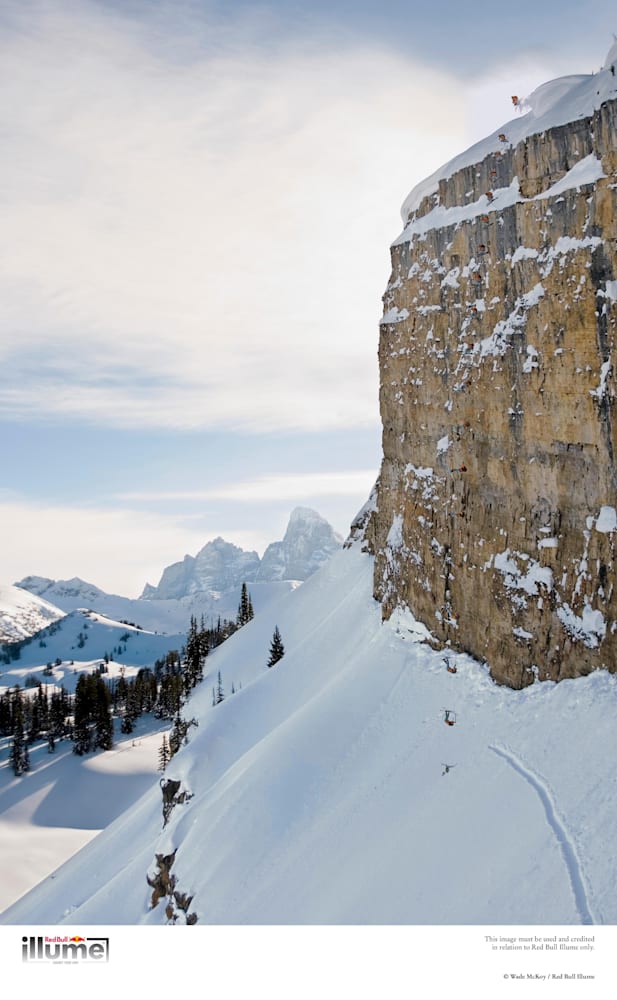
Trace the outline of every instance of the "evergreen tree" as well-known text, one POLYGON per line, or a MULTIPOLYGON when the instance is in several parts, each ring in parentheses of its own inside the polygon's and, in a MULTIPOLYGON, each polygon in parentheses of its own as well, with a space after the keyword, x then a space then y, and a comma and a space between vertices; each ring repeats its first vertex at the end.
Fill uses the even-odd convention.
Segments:
POLYGON ((137 699, 136 685, 135 681, 130 681, 127 685, 126 701, 124 714, 121 725, 121 732, 124 734, 129 734, 133 732, 134 728, 134 723, 140 714, 137 699))
POLYGON ((111 696, 108 686, 99 674, 94 677, 96 695, 95 724, 95 746, 107 751, 113 748, 113 720, 111 710, 111 696))
POLYGON ((173 727, 169 739, 169 754, 171 759, 178 751, 183 743, 188 743, 188 731, 190 727, 198 725, 197 721, 194 718, 188 721, 179 714, 175 717, 173 727))
POLYGON ((40 737, 42 731, 46 731, 48 727, 49 715, 47 696, 43 689, 42 684, 39 683, 36 698, 31 700, 30 715, 30 726, 28 736, 28 742, 32 743, 40 737))
POLYGON ((128 691, 128 685, 123 672, 113 685, 113 700, 114 710, 117 711, 126 706, 127 695, 128 691))
POLYGON ((111 696, 109 687, 98 673, 90 675, 80 675, 76 688, 74 718, 74 752, 79 755, 89 752, 97 747, 108 751, 113 745, 113 720, 111 712, 111 696))
POLYGON ((65 689, 62 686, 59 691, 52 692, 49 719, 49 727, 54 736, 60 738, 66 734, 68 728, 66 722, 67 717, 70 713, 70 701, 65 689))
POLYGON ((198 631, 196 618, 191 616, 184 661, 184 681, 185 693, 188 694, 191 689, 203 678, 203 661, 205 657, 203 641, 198 631))
POLYGON ((275 626, 275 628, 270 648, 270 654, 267 666, 270 668, 280 661, 280 660, 284 655, 285 651, 278 626, 275 626))
POLYGON ((170 672, 166 674, 161 678, 157 703, 154 712, 156 717, 170 719, 180 710, 183 700, 183 682, 182 678, 179 674, 170 672))
POLYGON ((223 688, 221 674, 219 670, 217 681, 216 700, 216 704, 220 704, 224 699, 224 692, 223 688))
POLYGON ((81 674, 76 685, 74 713, 74 735, 73 752, 79 756, 89 752, 91 748, 91 707, 86 674, 81 674))
POLYGON ((144 712, 148 713, 152 711, 155 706, 157 698, 157 686, 155 676, 150 668, 140 668, 134 682, 135 705, 136 717, 144 712))
POLYGON ((29 756, 28 748, 24 735, 24 719, 23 702, 21 690, 16 686, 12 701, 13 729, 13 738, 9 755, 9 761, 14 773, 18 777, 30 769, 29 756))
POLYGON ((164 772, 168 763, 171 758, 170 750, 166 735, 164 733, 163 741, 159 750, 158 761, 158 770, 164 772))
POLYGON ((236 624, 238 628, 242 627, 250 621, 254 615, 253 615, 251 598, 247 590, 247 585, 243 581, 241 591, 241 596, 236 620, 236 624))
POLYGON ((8 693, 4 695, 0 695, 0 735, 9 735, 12 731, 11 714, 10 699, 8 693))
POLYGON ((131 715, 126 712, 122 719, 121 726, 121 733, 127 735, 132 733, 134 729, 134 723, 133 719, 131 715))

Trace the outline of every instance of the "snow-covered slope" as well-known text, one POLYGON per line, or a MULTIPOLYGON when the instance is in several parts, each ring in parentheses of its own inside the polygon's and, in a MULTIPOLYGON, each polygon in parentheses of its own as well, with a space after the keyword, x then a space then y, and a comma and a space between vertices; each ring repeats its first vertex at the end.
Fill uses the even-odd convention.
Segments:
POLYGON ((547 129, 590 116, 604 101, 617 95, 617 41, 608 52, 602 71, 593 74, 565 76, 548 82, 542 85, 526 98, 519 95, 519 115, 442 166, 413 189, 402 204, 401 213, 404 223, 408 221, 418 209, 423 199, 437 191, 439 181, 449 177, 459 169, 479 162, 488 155, 501 147, 500 134, 505 135, 508 143, 514 145, 529 136, 543 132, 547 129))
MULTIPOLYGON (((53 872, 58 865, 82 847, 134 803, 152 784, 155 778, 161 734, 169 724, 151 717, 138 718, 131 736, 123 736, 117 722, 113 750, 103 754, 75 756, 71 741, 57 741, 54 754, 47 753, 47 740, 36 741, 30 748, 31 771, 23 781, 14 779, 6 761, 10 742, 9 737, 0 737, 0 840, 3 858, 3 876, 0 882, 0 911, 53 872)), ((67 689, 71 689, 70 676, 61 679, 67 689)))
POLYGON ((0 584, 0 642, 11 643, 19 641, 32 635, 49 624, 61 618, 64 613, 61 609, 16 586, 4 585, 0 584))
POLYGON ((243 628, 208 658, 208 674, 184 713, 200 721, 165 773, 193 796, 175 808, 163 829, 159 783, 57 872, 2 915, 1 922, 11 924, 166 923, 165 898, 153 909, 146 874, 156 874, 155 855, 172 856, 176 891, 194 896, 190 908, 203 924, 269 923, 572 924, 617 922, 617 860, 610 846, 617 821, 614 764, 617 736, 610 707, 617 694, 617 677, 603 671, 557 685, 546 682, 518 692, 493 684, 485 667, 462 655, 452 657, 458 672, 448 673, 442 654, 432 650, 409 616, 401 613, 382 625, 379 606, 371 599, 373 560, 356 545, 337 554, 307 582, 243 628), (265 666, 274 624, 279 626, 287 652, 272 670, 265 666), (219 670, 228 697, 213 708, 211 689, 219 670), (444 724, 446 710, 457 713, 454 726, 444 724))

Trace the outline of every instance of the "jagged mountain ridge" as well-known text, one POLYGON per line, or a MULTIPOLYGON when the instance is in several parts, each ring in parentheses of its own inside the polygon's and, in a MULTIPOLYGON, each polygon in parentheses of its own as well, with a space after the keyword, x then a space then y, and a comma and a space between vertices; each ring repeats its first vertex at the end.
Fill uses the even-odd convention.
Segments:
POLYGON ((183 560, 166 567, 157 586, 146 584, 141 598, 153 601, 182 598, 201 593, 220 593, 240 585, 247 580, 252 582, 255 578, 260 562, 257 552, 248 552, 219 536, 205 545, 195 556, 185 555, 183 560))
POLYGON ((202 593, 223 591, 250 582, 268 583, 287 580, 304 581, 342 546, 342 540, 323 517, 310 508, 298 507, 293 510, 283 539, 268 546, 261 560, 257 552, 245 550, 219 537, 207 543, 195 557, 186 554, 183 560, 166 568, 157 587, 147 584, 142 596, 150 600, 181 598, 202 593))
POLYGON ((234 620, 237 612, 242 582, 250 583, 254 610, 258 612, 309 576, 341 547, 342 540, 323 517, 310 508, 298 507, 291 514, 283 540, 269 544, 261 560, 256 552, 247 551, 219 537, 207 543, 195 557, 188 555, 182 561, 165 568, 157 588, 147 584, 141 598, 133 599, 107 593, 95 585, 76 577, 66 580, 53 580, 46 577, 29 575, 15 585, 50 602, 66 613, 80 609, 93 609, 116 620, 132 622, 152 631, 176 633, 186 630, 191 614, 208 619, 225 618, 234 620))

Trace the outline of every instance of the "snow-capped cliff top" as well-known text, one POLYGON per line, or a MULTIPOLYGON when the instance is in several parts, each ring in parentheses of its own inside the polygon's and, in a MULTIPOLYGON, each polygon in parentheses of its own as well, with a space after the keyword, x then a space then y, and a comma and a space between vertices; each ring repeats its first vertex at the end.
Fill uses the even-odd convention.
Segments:
POLYGON ((530 136, 581 118, 589 117, 608 99, 617 97, 617 40, 608 52, 602 69, 597 73, 564 76, 542 84, 527 97, 520 99, 518 106, 523 113, 501 126, 492 133, 449 161, 413 188, 401 207, 401 215, 405 224, 419 207, 423 199, 437 191, 439 181, 448 178, 457 171, 480 161, 486 156, 501 148, 499 134, 505 134, 509 144, 515 145, 530 136))

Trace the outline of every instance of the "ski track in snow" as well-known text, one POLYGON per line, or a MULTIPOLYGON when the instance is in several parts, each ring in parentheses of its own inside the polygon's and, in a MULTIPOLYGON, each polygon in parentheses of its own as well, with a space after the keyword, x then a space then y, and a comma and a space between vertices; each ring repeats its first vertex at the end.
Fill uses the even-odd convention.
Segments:
POLYGON ((489 749, 506 761, 536 792, 544 808, 547 820, 557 839, 568 873, 576 905, 583 925, 590 925, 601 923, 594 915, 590 903, 582 867, 575 844, 567 829, 564 821, 559 813, 551 791, 546 782, 517 756, 510 750, 502 746, 490 745, 489 749))

